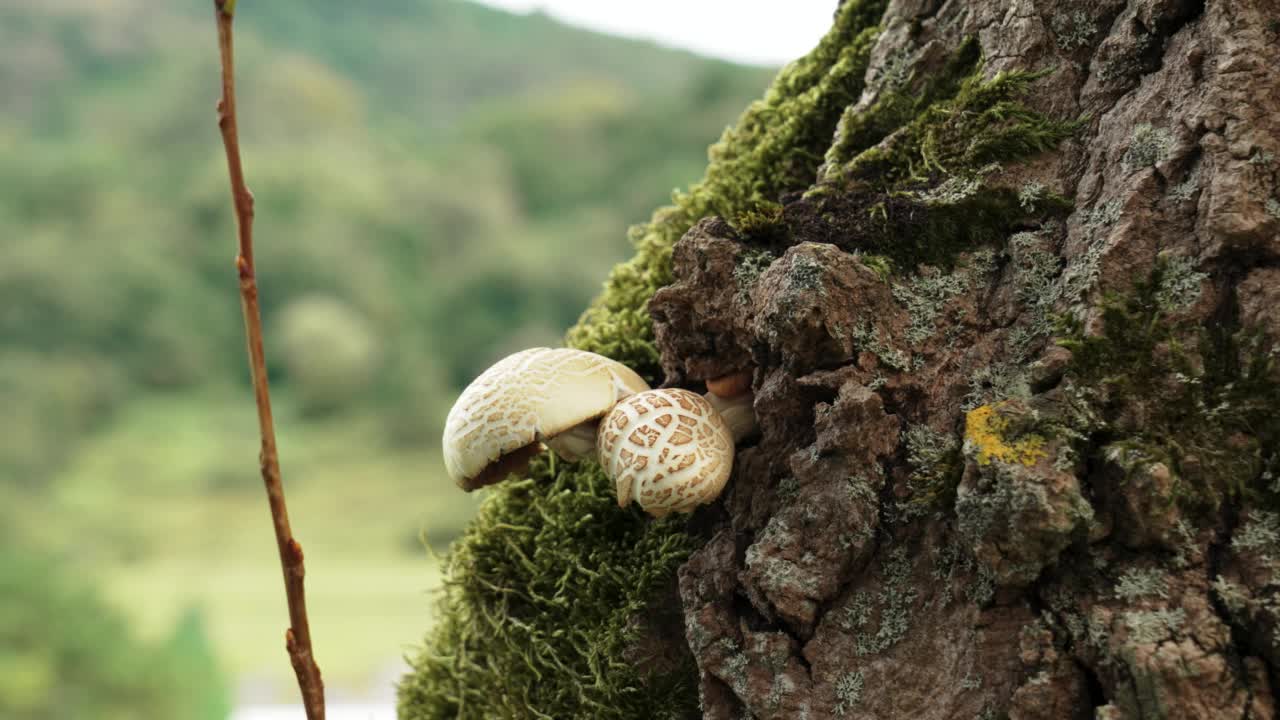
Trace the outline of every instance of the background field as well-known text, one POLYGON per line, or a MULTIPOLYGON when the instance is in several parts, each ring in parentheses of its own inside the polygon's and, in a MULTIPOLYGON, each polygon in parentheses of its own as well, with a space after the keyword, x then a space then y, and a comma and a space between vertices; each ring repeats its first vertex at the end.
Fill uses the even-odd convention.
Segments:
MULTIPOLYGON (((362 694, 394 673, 400 652, 430 624, 429 590, 440 581, 427 545, 443 552, 477 503, 442 479, 437 440, 447 407, 460 387, 496 358, 521 347, 556 343, 599 287, 609 266, 630 253, 625 230, 702 172, 706 147, 764 87, 772 73, 568 28, 539 15, 517 16, 449 0, 355 3, 342 0, 242 2, 237 38, 245 157, 258 208, 259 264, 283 466, 296 533, 305 546, 318 655, 333 693, 362 694)), ((159 717, 165 683, 115 672, 131 662, 191 668, 211 700, 189 717, 220 717, 219 694, 269 700, 289 691, 290 672, 280 647, 286 622, 273 543, 256 468, 256 435, 234 276, 232 215, 213 114, 217 77, 212 21, 206 3, 159 4, 132 0, 0 0, 0 541, 0 717, 159 717), (84 643, 68 617, 101 617, 111 642, 84 643)))

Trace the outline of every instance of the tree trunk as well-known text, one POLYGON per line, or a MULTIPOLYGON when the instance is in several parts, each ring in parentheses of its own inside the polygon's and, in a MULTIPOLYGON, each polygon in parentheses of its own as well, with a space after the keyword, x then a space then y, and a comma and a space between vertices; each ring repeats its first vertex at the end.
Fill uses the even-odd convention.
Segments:
POLYGON ((591 465, 537 465, 530 481, 500 488, 455 552, 442 622, 401 689, 402 717, 629 717, 1088 720, 1275 718, 1280 659, 1280 318, 1280 9, 1275 0, 1101 0, 1071 4, 1007 0, 845 0, 821 46, 787 70, 712 151, 706 179, 634 232, 639 255, 618 269, 569 342, 626 361, 652 381, 698 389, 705 380, 751 368, 759 435, 740 446, 726 494, 688 519, 655 522, 611 505, 611 484, 591 465))
POLYGON ((701 221, 674 246, 674 283, 650 303, 667 383, 688 384, 752 366, 761 437, 742 451, 722 511, 700 518, 708 542, 679 570, 679 591, 706 718, 1128 718, 1274 718, 1280 657, 1280 525, 1277 521, 1278 372, 1280 277, 1280 6, 1273 1, 1142 0, 1065 3, 907 0, 889 3, 860 95, 850 100, 812 184, 757 213, 701 221))

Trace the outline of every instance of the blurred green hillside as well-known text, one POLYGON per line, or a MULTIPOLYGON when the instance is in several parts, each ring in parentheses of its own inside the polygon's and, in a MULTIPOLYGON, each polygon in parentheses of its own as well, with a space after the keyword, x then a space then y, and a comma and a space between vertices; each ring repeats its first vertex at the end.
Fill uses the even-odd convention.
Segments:
MULTIPOLYGON (((318 656, 330 684, 355 687, 421 633, 428 620, 424 593, 436 580, 420 539, 442 548, 467 520, 474 502, 443 480, 436 445, 445 412, 459 388, 496 358, 520 347, 556 343, 596 292, 611 265, 628 254, 625 230, 702 172, 706 147, 764 87, 772 73, 568 28, 539 15, 517 16, 451 0, 242 0, 236 25, 243 150, 257 205, 258 264, 285 479, 297 533, 307 551, 318 656)), ((211 3, 104 0, 0 0, 0 429, 0 520, 15 540, 89 577, 150 638, 168 638, 188 605, 201 605, 214 646, 230 673, 289 678, 280 638, 286 622, 267 515, 256 470, 256 435, 232 261, 234 229, 222 152, 214 123, 217 71, 211 3)))

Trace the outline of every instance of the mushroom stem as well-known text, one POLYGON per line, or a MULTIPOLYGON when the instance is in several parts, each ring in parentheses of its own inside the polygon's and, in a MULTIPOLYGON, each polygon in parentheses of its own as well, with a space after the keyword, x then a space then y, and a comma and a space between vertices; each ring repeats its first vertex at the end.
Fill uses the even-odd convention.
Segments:
POLYGON ((709 392, 721 398, 732 398, 750 391, 753 373, 749 369, 716 378, 706 380, 706 386, 709 392))
POLYGON ((578 424, 566 431, 543 441, 563 459, 570 462, 575 462, 590 457, 594 457, 596 453, 596 446, 598 422, 594 420, 578 424))
POLYGON ((730 430, 735 444, 755 433, 758 427, 755 416, 753 404, 754 394, 748 390, 732 397, 722 397, 713 392, 706 393, 704 397, 721 416, 730 430))

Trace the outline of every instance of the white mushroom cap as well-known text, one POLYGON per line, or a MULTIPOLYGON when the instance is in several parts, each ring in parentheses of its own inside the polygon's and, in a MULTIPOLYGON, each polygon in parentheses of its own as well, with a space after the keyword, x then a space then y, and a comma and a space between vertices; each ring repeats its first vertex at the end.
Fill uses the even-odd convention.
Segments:
POLYGON ((447 473, 459 486, 468 491, 503 479, 507 474, 521 470, 533 456, 542 450, 542 442, 582 423, 594 421, 608 411, 622 398, 649 388, 642 378, 624 365, 597 354, 568 348, 535 348, 513 354, 489 368, 464 390, 447 416, 443 437, 443 451, 447 473))
POLYGON ((625 508, 633 499, 652 515, 660 518, 670 512, 687 512, 718 497, 730 475, 735 450, 730 428, 704 397, 682 389, 661 389, 637 393, 620 401, 600 424, 597 443, 600 463, 615 483, 619 505, 625 508))

